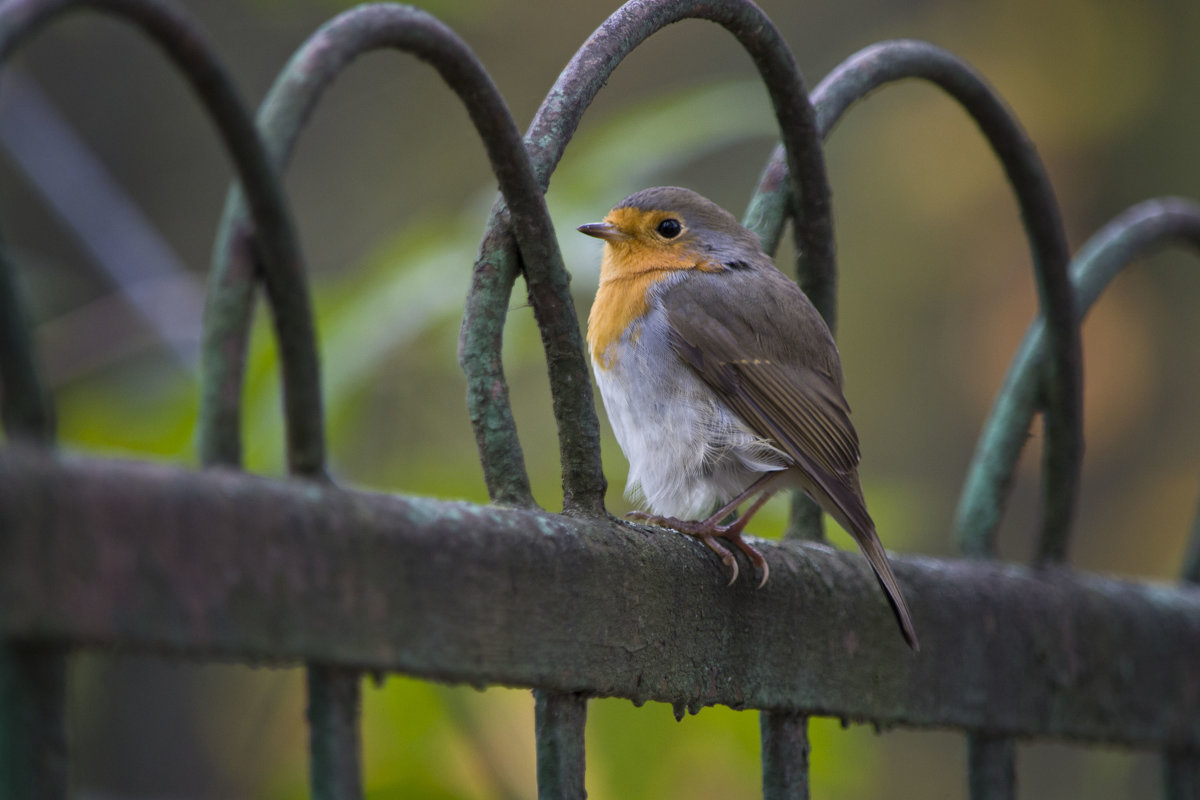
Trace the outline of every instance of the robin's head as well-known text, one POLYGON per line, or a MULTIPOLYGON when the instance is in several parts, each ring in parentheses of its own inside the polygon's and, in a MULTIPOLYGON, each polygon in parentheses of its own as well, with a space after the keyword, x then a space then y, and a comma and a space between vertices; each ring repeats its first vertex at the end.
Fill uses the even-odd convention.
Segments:
POLYGON ((601 281, 648 272, 694 269, 717 271, 729 268, 739 268, 766 258, 762 253, 758 238, 721 207, 693 191, 677 187, 658 187, 643 190, 627 197, 611 210, 603 222, 582 225, 577 229, 582 233, 606 240, 601 281))

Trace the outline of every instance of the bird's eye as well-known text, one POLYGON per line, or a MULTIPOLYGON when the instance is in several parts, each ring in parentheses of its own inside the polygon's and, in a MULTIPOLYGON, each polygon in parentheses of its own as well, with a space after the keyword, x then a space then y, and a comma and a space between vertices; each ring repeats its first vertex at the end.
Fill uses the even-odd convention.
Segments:
POLYGON ((668 218, 661 221, 656 227, 656 231, 665 238, 670 239, 679 235, 682 230, 682 224, 676 219, 672 218, 668 218))

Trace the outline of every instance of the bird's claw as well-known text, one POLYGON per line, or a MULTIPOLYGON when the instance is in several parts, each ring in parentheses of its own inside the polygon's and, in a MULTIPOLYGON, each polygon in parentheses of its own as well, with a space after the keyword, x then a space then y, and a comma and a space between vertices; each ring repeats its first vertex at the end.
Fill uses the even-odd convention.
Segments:
POLYGON ((731 572, 731 577, 726 586, 732 586, 740 576, 738 562, 729 549, 717 542, 716 538, 724 538, 730 541, 746 554, 754 566, 761 570, 762 577, 756 588, 762 588, 766 584, 769 577, 769 566, 760 552, 742 539, 740 529, 733 526, 707 525, 703 522, 682 520, 674 517, 665 517, 636 510, 625 513, 626 518, 670 528, 699 539, 718 555, 731 572))
POLYGON ((726 586, 732 586, 737 580, 739 576, 739 566, 736 559, 728 549, 716 542, 713 536, 710 535, 706 536, 702 535, 698 537, 712 550, 720 557, 722 561, 731 571, 731 576, 726 586))
POLYGON ((769 577, 769 565, 763 555, 756 549, 741 538, 740 533, 736 533, 727 537, 740 549, 746 554, 754 566, 758 567, 762 572, 762 577, 756 588, 761 588, 766 585, 769 577))

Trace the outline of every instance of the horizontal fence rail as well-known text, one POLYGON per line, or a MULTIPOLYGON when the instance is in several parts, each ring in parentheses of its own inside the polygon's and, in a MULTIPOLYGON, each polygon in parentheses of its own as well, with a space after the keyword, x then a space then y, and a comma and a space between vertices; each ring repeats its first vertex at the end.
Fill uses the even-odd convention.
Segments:
POLYGON ((867 565, 855 555, 817 544, 756 542, 771 565, 772 581, 762 589, 727 587, 710 554, 696 542, 613 521, 571 519, 546 512, 385 495, 255 477, 221 470, 198 472, 166 466, 9 451, 0 456, 0 630, 5 636, 110 645, 263 663, 314 661, 479 685, 493 683, 664 702, 693 712, 706 705, 802 711, 890 725, 943 726, 1187 750, 1200 748, 1200 695, 1194 689, 1200 655, 1200 589, 1159 586, 1100 578, 1061 568, 1038 569, 980 561, 896 556, 895 568, 922 634, 921 656, 909 659, 867 565))
POLYGON ((334 17, 298 49, 252 118, 216 53, 186 16, 165 0, 8 0, 0 3, 0 64, 68 11, 91 10, 126 21, 157 43, 195 91, 237 170, 215 245, 207 299, 199 445, 204 470, 54 454, 55 411, 38 371, 20 275, 0 247, 0 415, 9 442, 0 452, 0 795, 61 797, 67 794, 66 661, 74 647, 118 647, 199 659, 307 665, 313 796, 361 797, 360 686, 362 671, 396 671, 440 681, 534 689, 539 798, 583 797, 588 697, 669 702, 679 716, 713 704, 760 711, 765 798, 808 797, 808 716, 825 715, 890 727, 953 727, 966 733, 971 798, 1015 797, 1015 739, 1044 736, 1161 751, 1167 797, 1200 797, 1200 517, 1178 586, 1122 581, 1072 571, 1065 563, 1083 459, 1079 321, 1121 269, 1143 253, 1172 244, 1200 250, 1200 206, 1181 197, 1146 201, 1117 216, 1071 259, 1057 202, 1037 152, 1001 96, 961 59, 926 43, 903 40, 872 45, 841 63, 809 96, 787 43, 761 10, 748 0, 631 0, 604 22, 566 65, 523 136, 487 71, 453 31, 423 11, 391 3, 366 4, 334 17), (893 558, 923 643, 919 656, 906 651, 865 560, 822 544, 820 511, 800 496, 784 542, 756 542, 771 565, 771 584, 728 586, 699 542, 614 520, 605 512, 597 417, 572 294, 542 194, 587 109, 624 58, 665 27, 688 18, 716 22, 746 50, 770 98, 782 142, 766 166, 744 219, 773 254, 791 221, 797 248, 796 278, 834 328, 837 272, 823 141, 850 107, 885 85, 913 77, 939 86, 973 118, 1006 172, 1029 240, 1040 311, 1017 352, 981 437, 960 500, 955 526, 962 559, 893 558), (463 101, 501 189, 484 231, 464 311, 458 356, 467 378, 467 405, 492 506, 363 492, 328 483, 317 340, 302 260, 278 176, 324 91, 360 54, 383 47, 405 51, 428 63, 463 101), (500 359, 503 334, 517 276, 523 277, 546 355, 562 468, 563 514, 544 512, 534 501, 500 359), (255 292, 263 283, 280 355, 290 480, 240 473, 242 381, 255 292), (1045 414, 1042 529, 1034 567, 990 561, 1017 459, 1038 412, 1045 414))

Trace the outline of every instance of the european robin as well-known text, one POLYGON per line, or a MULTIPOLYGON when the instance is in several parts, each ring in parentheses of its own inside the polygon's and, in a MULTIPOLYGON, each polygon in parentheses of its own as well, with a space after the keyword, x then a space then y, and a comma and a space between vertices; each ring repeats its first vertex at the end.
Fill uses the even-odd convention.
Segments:
POLYGON ((738 579, 738 562, 718 538, 742 550, 768 581, 769 569, 763 555, 741 537, 746 524, 771 495, 783 488, 802 488, 855 539, 882 585, 908 645, 917 650, 917 639, 906 604, 866 508, 857 471, 861 450, 844 395, 840 358, 828 326, 802 290, 776 268, 755 235, 716 204, 688 189, 658 186, 624 198, 601 222, 581 225, 578 231, 605 240, 599 288, 589 316, 587 338, 594 372, 613 431, 630 464, 627 493, 642 500, 651 513, 633 512, 630 516, 696 536, 717 554, 738 579), (741 504, 758 495, 734 522, 722 524, 741 504))

